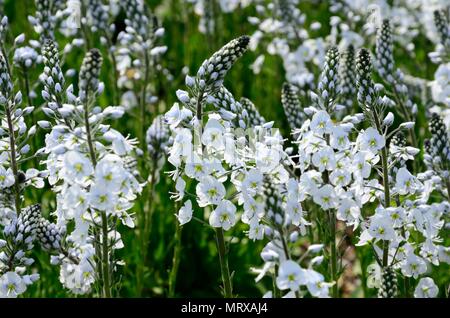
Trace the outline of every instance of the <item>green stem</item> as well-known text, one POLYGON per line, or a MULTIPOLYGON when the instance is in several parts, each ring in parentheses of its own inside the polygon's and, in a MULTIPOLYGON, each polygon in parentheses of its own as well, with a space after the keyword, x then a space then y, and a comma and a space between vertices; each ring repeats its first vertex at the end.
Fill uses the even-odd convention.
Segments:
MULTIPOLYGON (((103 279, 103 297, 107 298, 111 298, 110 277, 109 259, 108 246, 108 228, 106 212, 102 210, 101 214, 102 224, 101 223, 102 231, 102 240, 101 245, 102 249, 101 256, 102 267, 102 271, 101 275, 103 279)), ((94 144, 92 139, 92 135, 91 128, 89 123, 89 119, 88 100, 84 104, 84 117, 86 130, 87 140, 89 151, 90 156, 93 166, 95 167, 97 163, 95 152, 94 144)), ((99 249, 98 244, 95 249, 97 250, 99 249)), ((86 96, 88 96, 88 92, 86 92, 86 96)))
MULTIPOLYGON (((384 193, 384 204, 385 208, 391 207, 390 206, 390 199, 391 201, 390 194, 389 184, 388 165, 388 157, 387 150, 386 146, 381 150, 382 160, 383 179, 384 193)), ((383 245, 383 267, 388 267, 388 263, 389 241, 385 241, 383 245)))
MULTIPOLYGON (((180 222, 176 221, 175 244, 171 271, 169 277, 169 288, 168 297, 172 299, 175 295, 175 290, 177 277, 180 261, 181 252, 182 226, 178 223, 180 222)), ((177 207, 179 206, 177 203, 177 207)))
MULTIPOLYGON (((381 150, 381 160, 383 177, 384 197, 384 207, 386 208, 390 207, 391 199, 390 194, 389 181, 388 158, 387 139, 386 144, 381 150)), ((389 241, 383 241, 383 249, 382 266, 387 268, 388 264, 389 241)), ((380 117, 375 111, 375 124, 377 129, 380 134, 384 134, 381 128, 381 124, 379 118, 380 117)))
POLYGON ((15 180, 14 187, 15 201, 15 205, 17 216, 21 213, 20 187, 17 159, 16 147, 15 134, 12 116, 10 106, 8 100, 8 104, 5 108, 6 112, 6 117, 9 131, 10 151, 11 166, 15 180))
POLYGON ((224 233, 222 228, 217 228, 215 229, 217 245, 218 249, 220 265, 223 283, 224 291, 224 298, 232 298, 232 286, 228 263, 227 253, 225 244, 224 233))
MULTIPOLYGON (((27 106, 32 106, 32 100, 30 94, 30 89, 29 78, 28 73, 25 67, 23 69, 24 77, 25 89, 27 100, 27 106)), ((33 138, 33 143, 32 141, 33 147, 33 153, 34 153, 38 150, 38 146, 36 138, 33 138)), ((33 124, 37 122, 35 117, 35 113, 34 110, 31 114, 32 125, 33 124)), ((38 160, 35 158, 33 159, 35 167, 39 166, 38 165, 38 160)))
POLYGON ((338 290, 337 264, 337 260, 336 239, 336 220, 333 212, 331 211, 329 212, 330 224, 330 240, 331 262, 331 274, 332 278, 335 283, 332 289, 334 299, 339 297, 338 290))
POLYGON ((102 224, 102 256, 103 278, 103 298, 111 298, 110 275, 109 257, 108 244, 108 223, 106 214, 105 210, 101 212, 102 224))

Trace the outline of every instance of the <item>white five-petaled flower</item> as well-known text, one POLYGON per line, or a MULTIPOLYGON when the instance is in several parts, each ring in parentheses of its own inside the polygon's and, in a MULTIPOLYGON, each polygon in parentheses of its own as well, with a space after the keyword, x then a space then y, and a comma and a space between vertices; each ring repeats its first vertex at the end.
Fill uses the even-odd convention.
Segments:
POLYGON ((279 289, 282 290, 290 289, 292 291, 296 291, 300 289, 300 285, 304 285, 307 283, 307 279, 306 275, 305 270, 301 268, 299 264, 291 260, 286 260, 281 263, 279 268, 278 273, 276 280, 276 284, 279 289))
POLYGON ((68 151, 64 156, 64 166, 66 173, 67 182, 71 183, 75 181, 80 183, 84 182, 86 177, 90 176, 93 172, 93 166, 89 158, 82 154, 76 151, 68 151))
POLYGON ((0 298, 4 297, 7 298, 14 298, 26 291, 26 285, 24 281, 17 273, 13 272, 7 272, 0 277, 0 298))
POLYGON ((225 149, 225 139, 223 135, 224 133, 224 128, 218 120, 214 118, 210 118, 204 128, 202 136, 202 144, 208 148, 212 148, 219 151, 225 149))
POLYGON ((317 152, 313 154, 312 159, 313 164, 318 168, 321 173, 325 170, 331 171, 332 170, 336 167, 336 162, 334 152, 332 148, 327 146, 321 149, 317 152))
POLYGON ((432 278, 427 277, 425 278, 421 278, 414 292, 414 297, 417 298, 434 298, 437 296, 439 291, 437 286, 434 282, 432 278))
POLYGON ((332 127, 332 122, 329 115, 326 111, 322 110, 314 114, 310 124, 310 129, 315 133, 321 135, 324 133, 329 133, 332 127))
POLYGON ((96 209, 110 213, 114 210, 114 207, 117 202, 117 195, 112 192, 107 188, 100 185, 96 185, 91 187, 89 194, 89 199, 90 205, 96 209))
POLYGON ((427 269, 427 266, 424 260, 420 257, 411 252, 407 257, 403 264, 401 269, 404 276, 411 277, 417 278, 420 275, 425 273, 427 269))
POLYGON ((368 230, 371 236, 377 240, 381 240, 390 241, 395 239, 396 235, 390 219, 386 215, 376 214, 371 218, 370 226, 368 230))
POLYGON ((7 188, 12 186, 15 182, 14 176, 12 171, 9 167, 9 169, 5 169, 4 167, 0 165, 0 188, 7 188))
POLYGON ((327 184, 322 187, 318 189, 312 193, 314 202, 317 204, 319 204, 322 208, 326 210, 332 208, 336 205, 336 195, 334 189, 331 185, 327 184))
POLYGON ((225 195, 226 191, 224 185, 215 178, 211 176, 205 176, 196 187, 196 193, 198 197, 198 203, 200 207, 204 207, 210 204, 218 205, 222 200, 225 195))
POLYGON ((365 130, 363 134, 361 134, 358 138, 360 142, 360 146, 362 150, 368 150, 375 154, 385 146, 385 138, 381 135, 379 133, 375 128, 371 127, 369 127, 369 128, 365 130))
POLYGON ((402 195, 411 194, 415 193, 418 188, 419 188, 420 184, 415 176, 413 176, 404 166, 397 171, 396 180, 396 188, 399 194, 402 195))
POLYGON ((232 202, 227 200, 222 200, 218 205, 214 211, 210 214, 209 221, 210 225, 214 227, 221 227, 225 230, 229 230, 233 226, 235 225, 236 221, 236 207, 232 202))

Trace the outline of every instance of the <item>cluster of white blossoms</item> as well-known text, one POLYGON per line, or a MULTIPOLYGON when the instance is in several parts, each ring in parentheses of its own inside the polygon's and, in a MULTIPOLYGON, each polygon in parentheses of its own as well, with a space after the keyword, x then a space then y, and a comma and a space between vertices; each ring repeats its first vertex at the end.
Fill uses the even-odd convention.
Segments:
POLYGON ((135 152, 135 141, 127 138, 103 122, 108 119, 116 119, 121 117, 125 111, 120 107, 109 107, 102 109, 96 105, 96 99, 103 89, 103 84, 98 81, 102 59, 98 50, 91 50, 86 54, 80 71, 78 96, 74 95, 72 85, 65 89, 64 80, 59 64, 58 52, 54 43, 48 40, 44 48, 44 59, 45 67, 42 79, 44 83, 43 95, 47 103, 46 113, 54 119, 53 125, 45 140, 48 157, 45 162, 49 173, 49 181, 57 195, 56 226, 64 230, 73 223, 73 230, 62 239, 67 248, 67 252, 63 253, 57 248, 56 255, 52 257, 52 264, 61 264, 60 279, 65 287, 78 294, 88 293, 95 282, 101 279, 104 288, 110 288, 111 281, 107 281, 115 270, 120 261, 114 259, 114 250, 123 248, 120 233, 116 231, 117 220, 130 228, 134 227, 133 218, 126 212, 131 208, 136 197, 142 190, 142 185, 137 181, 134 169, 127 164, 135 152), (97 268, 104 268, 99 272, 97 268))
MULTIPOLYGON (((162 73, 168 77, 171 76, 168 70, 163 68, 160 62, 162 55, 167 51, 167 47, 160 43, 165 31, 156 18, 151 12, 143 0, 125 0, 127 1, 120 1, 121 8, 127 13, 125 21, 126 29, 119 33, 115 55, 117 72, 119 73, 118 79, 118 86, 127 90, 122 96, 121 103, 128 109, 144 104, 153 104, 157 102, 157 97, 148 92, 151 77, 158 73, 162 73)), ((145 116, 146 111, 139 116, 145 116)), ((141 112, 143 112, 143 108, 141 105, 141 112)))
MULTIPOLYGON (((339 55, 335 47, 328 51, 326 61, 318 87, 318 94, 312 93, 313 106, 304 109, 305 113, 290 124, 304 121, 300 128, 293 130, 297 153, 292 157, 301 173, 298 179, 290 179, 287 188, 288 198, 295 197, 294 205, 288 200, 284 211, 288 216, 291 211, 301 211, 300 201, 311 211, 315 211, 314 204, 320 207, 319 214, 325 213, 332 232, 336 230, 336 219, 361 232, 357 246, 370 244, 375 252, 375 258, 381 269, 375 285, 379 290, 379 297, 393 297, 397 295, 396 274, 417 278, 426 274, 429 265, 439 266, 440 262, 449 263, 449 248, 442 244, 442 232, 450 206, 447 199, 437 203, 429 198, 434 189, 441 189, 445 199, 448 182, 448 172, 439 183, 428 171, 415 176, 407 169, 407 162, 413 159, 420 152, 416 148, 407 146, 400 136, 401 130, 411 130, 413 122, 404 122, 393 130, 394 116, 391 112, 385 113, 386 108, 397 105, 382 94, 382 86, 371 82, 370 76, 371 70, 369 53, 365 50, 360 51, 357 62, 358 84, 358 100, 365 113, 346 116, 340 121, 332 119, 343 106, 336 103, 341 100, 341 90, 338 75, 339 55), (363 207, 378 201, 378 206, 372 216, 364 213, 363 207), (357 129, 364 119, 373 127, 357 129), (307 114, 311 119, 303 119, 307 114), (383 183, 378 182, 380 175, 383 183)), ((449 148, 447 130, 442 122, 435 120, 430 126, 434 137, 429 148, 435 164, 443 171, 447 169, 449 148)), ((316 295, 310 288, 299 264, 288 259, 280 268, 279 274, 291 278, 284 280, 277 278, 277 285, 280 290, 287 286, 297 292, 298 286, 306 285, 311 294, 316 295)), ((266 265, 257 280, 274 265, 273 261, 287 245, 280 240, 280 244, 270 242, 262 255, 266 265)), ((434 297, 436 287, 431 278, 423 278, 416 289, 415 297, 434 297), (427 294, 427 286, 434 291, 427 294)), ((331 279, 336 282, 338 269, 331 264, 331 279)), ((329 262, 333 261, 335 233, 332 233, 331 254, 329 262)), ((327 290, 326 296, 331 285, 321 280, 322 291, 327 290)), ((297 111, 302 111, 297 101, 290 100, 291 107, 297 107, 297 111)), ((283 205, 272 192, 268 198, 283 205)), ((313 214, 304 212, 308 222, 313 214)), ((305 235, 305 231, 300 225, 300 234, 305 235)), ((297 233, 290 240, 295 242, 297 233)), ((313 259, 310 263, 315 264, 318 259, 313 259)))
MULTIPOLYGON (((31 140, 36 133, 37 126, 28 127, 26 123, 34 110, 34 106, 23 106, 22 95, 21 91, 17 91, 11 75, 16 66, 21 72, 31 67, 38 58, 36 52, 28 47, 21 47, 14 49, 7 47, 6 34, 8 30, 8 20, 5 16, 1 21, 0 32, 1 52, 11 52, 12 56, 0 54, 0 114, 1 118, 0 127, 0 225, 2 229, 0 236, 0 297, 16 297, 26 291, 27 287, 40 278, 38 273, 28 274, 28 267, 34 263, 34 259, 30 258, 30 253, 33 249, 42 218, 39 204, 22 208, 24 197, 24 190, 28 187, 42 188, 44 184, 43 179, 47 174, 31 167, 23 171, 24 164, 39 156, 42 151, 30 148, 31 140)), ((25 36, 21 35, 14 40, 15 45, 23 44, 25 36)), ((42 123, 38 123, 40 127, 42 123)))
MULTIPOLYGON (((275 264, 284 265, 280 273, 279 289, 284 290, 289 289, 294 292, 299 290, 300 284, 296 287, 283 283, 284 266, 289 266, 285 261, 290 258, 289 250, 282 247, 286 242, 286 236, 294 235, 288 228, 292 226, 299 227, 303 234, 307 223, 303 217, 298 188, 295 180, 290 178, 291 171, 290 160, 283 147, 283 139, 278 130, 272 128, 273 123, 264 121, 250 101, 246 100, 238 102, 222 86, 223 78, 236 59, 242 55, 248 44, 248 37, 243 36, 230 42, 202 64, 195 78, 187 76, 185 80, 190 92, 178 90, 177 95, 182 107, 177 103, 166 113, 165 118, 173 133, 173 144, 170 148, 168 161, 177 168, 172 173, 177 191, 173 196, 177 201, 188 197, 177 215, 180 224, 185 224, 193 218, 193 204, 190 198, 194 198, 198 206, 209 212, 208 220, 211 227, 229 230, 240 220, 249 226, 248 236, 252 240, 263 240, 265 233, 271 241, 265 249, 275 249, 270 260, 263 257, 267 262, 259 277, 263 276, 267 271, 275 268, 275 264), (195 180, 195 195, 186 189, 187 179, 195 180)), ((318 286, 324 282, 324 277, 310 269, 303 274, 309 278, 298 282, 302 285, 318 286)), ((325 296, 329 286, 324 283, 320 290, 310 291, 315 296, 325 296)))
MULTIPOLYGON (((197 181, 195 198, 200 207, 211 207, 212 211, 209 218, 210 225, 228 230, 237 222, 236 206, 229 198, 236 198, 240 205, 245 205, 243 220, 251 226, 249 234, 252 239, 261 238, 260 221, 262 217, 256 198, 260 193, 264 175, 277 175, 280 183, 288 180, 282 177, 288 174, 281 165, 286 156, 283 152, 281 135, 270 132, 271 124, 263 126, 251 127, 249 131, 243 130, 248 126, 249 116, 242 104, 234 100, 233 96, 221 86, 225 75, 237 58, 241 56, 248 44, 248 37, 243 36, 229 43, 202 64, 195 78, 187 76, 186 82, 191 94, 185 91, 178 90, 177 94, 182 106, 177 103, 166 113, 165 118, 173 133, 173 145, 170 147, 168 161, 177 168, 172 175, 177 184, 177 201, 184 198, 186 177, 197 181), (229 180, 235 187, 235 192, 226 196, 225 184, 229 180), (218 110, 206 111, 208 105, 219 108, 218 110), (204 125, 202 112, 206 113, 206 122, 204 125)), ((192 204, 188 199, 178 216, 182 224, 191 220, 192 204)))
POLYGON ((383 185, 375 185, 374 190, 380 204, 376 209, 374 214, 362 226, 359 245, 371 244, 374 249, 377 262, 382 267, 379 291, 379 297, 395 297, 397 293, 396 286, 396 276, 392 274, 394 270, 399 270, 404 277, 417 277, 427 272, 427 265, 432 264, 437 266, 441 262, 448 262, 448 247, 442 245, 441 233, 450 207, 448 200, 434 202, 429 199, 434 187, 435 181, 431 179, 422 182, 408 170, 407 161, 413 160, 420 150, 406 145, 399 136, 389 139, 390 146, 386 145, 388 139, 403 129, 412 129, 413 123, 409 122, 403 122, 395 129, 388 133, 388 129, 393 123, 393 115, 389 113, 380 121, 385 111, 386 106, 391 106, 390 102, 386 103, 378 94, 375 87, 370 78, 370 58, 367 52, 361 51, 358 57, 357 65, 359 90, 358 99, 364 110, 370 122, 376 129, 372 128, 374 134, 369 140, 368 145, 375 144, 379 145, 377 150, 381 157, 381 173, 383 181, 383 185))

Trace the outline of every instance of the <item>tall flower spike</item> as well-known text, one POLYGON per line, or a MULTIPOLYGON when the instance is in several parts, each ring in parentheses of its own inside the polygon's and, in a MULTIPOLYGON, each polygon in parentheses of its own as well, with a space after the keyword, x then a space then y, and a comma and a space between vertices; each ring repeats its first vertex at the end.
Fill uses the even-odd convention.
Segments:
POLYGON ((36 32, 40 35, 42 40, 47 39, 54 39, 54 30, 55 20, 54 22, 55 17, 52 13, 52 7, 54 7, 56 1, 50 0, 35 0, 36 10, 35 18, 33 19, 32 23, 34 26, 36 32))
POLYGON ((318 87, 319 92, 322 99, 323 103, 322 107, 330 113, 332 111, 332 107, 339 92, 339 78, 338 74, 339 66, 339 52, 337 47, 334 46, 327 50, 325 61, 321 75, 321 78, 318 87))
POLYGON ((282 224, 283 216, 283 210, 282 201, 280 197, 280 193, 279 188, 268 176, 264 180, 264 186, 265 208, 267 212, 267 216, 278 226, 282 224))
POLYGON ((102 0, 88 0, 89 14, 90 24, 92 27, 92 31, 94 32, 103 31, 107 31, 109 27, 108 22, 109 17, 107 12, 104 7, 102 0))
POLYGON ((444 12, 440 10, 436 10, 435 12, 434 10, 434 19, 435 25, 440 37, 441 43, 444 47, 449 48, 450 46, 450 37, 449 22, 448 22, 444 12))
POLYGON ((233 95, 223 86, 221 86, 216 94, 215 94, 213 103, 216 108, 218 108, 219 112, 224 120, 232 121, 235 127, 246 128, 248 121, 248 115, 247 113, 239 102, 235 100, 233 95))
POLYGON ((41 218, 38 224, 36 231, 36 236, 39 241, 41 245, 45 250, 52 251, 52 250, 59 251, 61 247, 61 242, 63 234, 60 228, 56 224, 52 223, 45 219, 41 218))
POLYGON ((359 51, 356 63, 357 77, 357 83, 358 91, 357 96, 358 102, 364 113, 373 126, 378 128, 380 121, 380 113, 382 113, 378 107, 378 102, 374 84, 372 80, 371 74, 372 70, 372 66, 370 54, 368 50, 363 48, 359 51))
POLYGON ((44 99, 49 103, 54 103, 54 107, 50 105, 50 108, 58 108, 62 106, 63 93, 63 89, 65 84, 65 79, 60 66, 59 54, 57 46, 55 42, 51 40, 47 40, 44 45, 42 49, 43 60, 44 64, 44 72, 42 78, 44 86, 44 90, 43 95, 44 99))
POLYGON ((380 75, 385 80, 392 85, 394 83, 394 79, 393 75, 394 69, 393 44, 392 39, 391 28, 389 20, 384 20, 380 29, 379 29, 376 41, 376 52, 377 68, 380 75))
POLYGON ((357 91, 356 86, 356 81, 355 58, 355 53, 353 45, 349 45, 347 49, 344 53, 342 57, 342 63, 340 63, 340 87, 343 98, 343 102, 348 109, 352 106, 354 97, 357 91))
POLYGON ((243 97, 239 100, 244 110, 247 112, 248 116, 248 125, 251 126, 260 126, 266 123, 266 121, 262 115, 261 115, 252 101, 247 98, 243 97))
POLYGON ((8 65, 3 54, 0 53, 0 95, 1 93, 0 100, 0 104, 5 105, 6 101, 11 97, 13 86, 13 84, 11 80, 9 72, 8 65))
POLYGON ((433 113, 429 125, 430 131, 432 135, 430 142, 431 150, 430 154, 434 157, 440 157, 441 162, 445 163, 445 162, 450 160, 450 146, 448 134, 447 129, 441 117, 437 113, 433 113))
POLYGON ((86 55, 83 60, 79 76, 79 83, 80 97, 83 101, 87 96, 88 93, 97 93, 99 86, 99 78, 101 69, 102 61, 102 57, 100 51, 97 49, 91 49, 86 55))
POLYGON ((221 87, 226 74, 239 57, 241 57, 247 49, 250 38, 247 36, 242 36, 231 41, 216 52, 208 59, 203 62, 197 73, 196 79, 201 90, 211 94, 216 92, 221 87))
POLYGON ((164 122, 164 118, 161 114, 154 119, 152 124, 147 131, 146 136, 146 140, 148 152, 150 157, 155 163, 155 165, 162 165, 163 163, 158 164, 167 153, 167 149, 170 143, 170 133, 168 125, 164 122))
POLYGON ((152 35, 148 31, 151 26, 153 21, 150 17, 152 17, 144 1, 140 0, 122 0, 120 4, 127 14, 126 24, 133 29, 134 33, 139 36, 145 41, 148 37, 152 35))
POLYGON ((302 126, 305 119, 305 114, 302 109, 296 88, 291 84, 287 82, 283 84, 281 98, 282 105, 286 116, 290 126, 291 130, 298 128, 302 126))
POLYGON ((397 295, 397 278, 394 269, 391 267, 386 267, 382 268, 381 278, 381 282, 380 287, 378 293, 378 298, 395 298, 397 295))

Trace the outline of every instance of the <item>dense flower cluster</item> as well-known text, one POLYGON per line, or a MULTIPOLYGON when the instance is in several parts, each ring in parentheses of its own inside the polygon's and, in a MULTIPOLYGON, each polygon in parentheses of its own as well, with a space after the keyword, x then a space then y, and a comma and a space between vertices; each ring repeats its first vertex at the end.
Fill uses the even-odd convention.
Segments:
MULTIPOLYGON (((379 298, 414 297, 426 298, 445 295, 448 282, 437 279, 443 263, 450 264, 449 230, 450 202, 450 8, 445 0, 354 1, 336 0, 308 3, 296 0, 182 0, 183 10, 175 14, 167 3, 149 5, 145 0, 34 0, 35 13, 27 17, 33 34, 12 36, 7 16, 0 19, 0 297, 19 297, 44 274, 34 264, 42 254, 59 270, 59 281, 68 294, 111 297, 119 294, 122 273, 135 272, 136 295, 148 291, 175 296, 176 279, 184 237, 181 232, 196 221, 214 234, 225 298, 238 295, 227 254, 236 247, 253 248, 260 256, 250 268, 265 297, 303 298, 348 296, 352 288, 379 298), (179 45, 185 45, 181 65, 175 63, 179 52, 167 50, 178 34, 168 20, 174 14, 174 26, 192 27, 192 12, 199 16, 199 37, 213 54, 197 65, 187 35, 179 45), (235 88, 229 72, 247 50, 253 51, 252 75, 277 79, 267 84, 271 90, 249 83, 235 88), (164 253, 152 253, 161 232, 153 231, 155 219, 165 229, 175 219, 175 234, 164 253), (252 35, 236 37, 223 46, 221 41, 232 36, 234 30, 224 30, 225 20, 236 22, 235 15, 252 35), (172 270, 153 273, 153 263, 173 253, 172 270), (309 10, 316 7, 328 13, 309 15, 309 10), (134 248, 140 252, 131 256, 121 251, 134 248), (264 104, 274 92, 277 102, 264 104), (184 82, 184 90, 169 84, 184 82), (150 281, 164 286, 146 287, 150 281), (126 272, 119 268, 129 262, 126 272)), ((250 72, 245 66, 234 71, 250 72)), ((240 73, 234 79, 247 78, 240 73)))
POLYGON ((54 42, 47 42, 44 51, 45 72, 42 79, 45 83, 43 93, 48 105, 48 113, 54 120, 54 124, 46 138, 47 168, 49 172, 49 180, 57 194, 57 209, 55 213, 58 227, 67 228, 68 224, 74 222, 75 228, 63 238, 69 247, 67 252, 71 257, 60 253, 52 257, 52 263, 61 265, 60 279, 64 286, 75 293, 86 293, 90 291, 93 283, 98 279, 95 266, 105 266, 102 275, 103 279, 115 270, 114 250, 123 247, 120 234, 116 230, 116 220, 120 220, 125 225, 132 228, 134 224, 133 220, 127 212, 132 206, 132 202, 142 190, 142 186, 137 180, 133 171, 128 169, 127 158, 133 155, 135 147, 135 141, 124 137, 117 131, 102 123, 107 118, 120 118, 124 111, 121 107, 109 107, 102 109, 96 106, 96 98, 102 91, 103 84, 98 81, 102 59, 98 50, 92 50, 87 53, 81 67, 78 85, 79 89, 78 96, 75 96, 71 86, 64 90, 64 78, 60 72, 58 57, 54 42))

